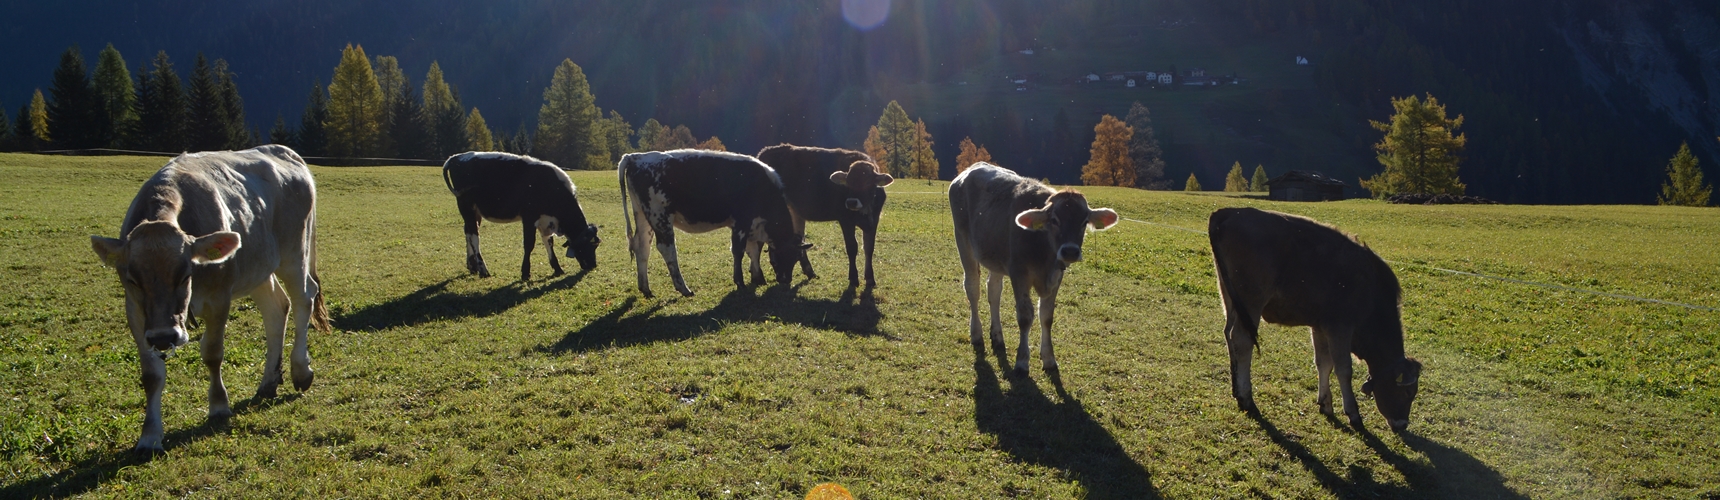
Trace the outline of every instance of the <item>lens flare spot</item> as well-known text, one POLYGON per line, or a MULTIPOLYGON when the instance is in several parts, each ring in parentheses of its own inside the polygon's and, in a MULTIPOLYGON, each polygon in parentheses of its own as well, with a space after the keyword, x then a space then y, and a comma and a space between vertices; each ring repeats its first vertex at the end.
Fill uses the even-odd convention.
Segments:
POLYGON ((845 20, 850 24, 862 30, 870 30, 882 25, 888 16, 891 4, 890 0, 842 0, 842 10, 845 20))

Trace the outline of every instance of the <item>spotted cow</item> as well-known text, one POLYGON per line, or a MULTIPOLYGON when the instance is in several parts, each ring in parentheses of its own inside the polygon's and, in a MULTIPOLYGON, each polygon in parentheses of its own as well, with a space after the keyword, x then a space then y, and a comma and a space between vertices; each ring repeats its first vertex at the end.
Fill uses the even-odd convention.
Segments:
POLYGON ((552 236, 559 235, 566 237, 566 256, 577 260, 583 270, 597 267, 596 249, 600 243, 597 225, 588 223, 576 196, 576 188, 564 171, 551 163, 530 157, 500 152, 468 152, 448 158, 443 167, 444 182, 455 197, 459 212, 464 222, 468 271, 481 277, 491 276, 480 252, 478 227, 482 219, 494 222, 521 222, 523 231, 522 282, 530 279, 530 257, 535 245, 534 231, 543 241, 554 276, 564 273, 555 255, 552 236))

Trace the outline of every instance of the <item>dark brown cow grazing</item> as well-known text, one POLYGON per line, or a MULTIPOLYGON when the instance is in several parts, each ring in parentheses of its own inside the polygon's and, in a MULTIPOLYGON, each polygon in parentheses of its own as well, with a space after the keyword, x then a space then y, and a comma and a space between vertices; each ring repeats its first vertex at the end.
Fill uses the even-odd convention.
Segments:
POLYGON ((455 196, 458 210, 463 220, 467 246, 467 266, 470 273, 485 277, 491 276, 481 254, 478 229, 482 220, 501 223, 518 221, 522 223, 523 245, 521 281, 529 281, 531 254, 535 245, 534 232, 542 239, 554 276, 564 273, 556 257, 552 235, 566 236, 566 256, 577 260, 582 269, 591 270, 597 266, 596 249, 601 242, 596 224, 588 224, 578 200, 574 184, 560 168, 546 161, 502 152, 468 152, 447 158, 443 168, 445 184, 455 196))
POLYGON ((1026 374, 1029 355, 1028 337, 1035 313, 1030 291, 1037 292, 1041 331, 1041 356, 1044 369, 1051 371, 1057 368, 1050 335, 1057 293, 1067 265, 1080 261, 1083 241, 1088 227, 1103 231, 1119 221, 1118 213, 1106 208, 1090 209, 1083 194, 1070 190, 1057 191, 1036 181, 1020 177, 1012 171, 984 163, 977 163, 955 178, 949 192, 957 248, 964 271, 964 287, 970 306, 970 341, 976 346, 983 345, 978 314, 979 274, 982 267, 989 272, 988 293, 991 317, 991 341, 999 353, 1005 349, 999 312, 1003 277, 1007 275, 1013 287, 1020 337, 1015 366, 1016 373, 1026 374))
MULTIPOLYGON (((836 221, 842 229, 850 265, 850 286, 859 286, 859 275, 856 263, 858 247, 855 236, 856 227, 862 231, 865 245, 865 280, 867 287, 876 286, 872 264, 876 230, 887 195, 883 188, 895 180, 888 174, 879 172, 868 156, 858 151, 794 146, 783 144, 762 149, 757 158, 777 171, 784 184, 796 234, 803 235, 806 221, 836 221)), ((808 259, 804 254, 800 260, 801 269, 810 278, 816 277, 808 259)))
POLYGON ((1411 406, 1416 396, 1422 364, 1405 356, 1400 311, 1400 288, 1392 269, 1367 247, 1334 228, 1303 217, 1249 208, 1225 208, 1214 212, 1209 219, 1209 233, 1226 319, 1225 331, 1230 355, 1233 394, 1242 410, 1256 412, 1249 372, 1260 319, 1283 325, 1311 327, 1318 378, 1318 403, 1322 412, 1332 414, 1329 375, 1335 372, 1343 398, 1344 412, 1352 426, 1360 427, 1363 423, 1351 387, 1351 353, 1368 365, 1370 377, 1361 390, 1375 398, 1377 408, 1395 432, 1407 428, 1411 406))

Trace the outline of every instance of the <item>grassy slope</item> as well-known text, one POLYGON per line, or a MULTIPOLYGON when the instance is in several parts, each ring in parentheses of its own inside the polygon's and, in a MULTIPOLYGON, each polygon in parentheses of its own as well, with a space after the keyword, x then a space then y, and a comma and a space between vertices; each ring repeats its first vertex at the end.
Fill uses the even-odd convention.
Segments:
MULTIPOLYGON (((484 249, 497 278, 465 276, 457 214, 432 168, 319 169, 321 265, 338 331, 312 335, 318 386, 271 401, 243 400, 226 428, 203 425, 205 374, 194 348, 179 351, 169 362, 166 457, 145 463, 126 455, 142 418, 134 351, 124 333, 119 287, 87 250, 87 234, 112 235, 136 186, 162 162, 151 158, 58 158, 0 155, 0 376, 0 497, 74 493, 106 495, 283 494, 302 496, 675 496, 795 496, 820 481, 839 481, 863 497, 1274 496, 1548 497, 1693 496, 1720 494, 1718 314, 1448 275, 1418 267, 1421 263, 1720 308, 1720 255, 1712 245, 1720 226, 1711 209, 1640 207, 1418 207, 1372 203, 1281 204, 1222 196, 1093 188, 1089 198, 1138 220, 1197 229, 1213 207, 1253 205, 1307 214, 1357 233, 1396 266, 1404 284, 1409 350, 1429 367, 1409 435, 1392 435, 1364 397, 1367 432, 1352 432, 1316 412, 1305 330, 1267 327, 1256 369, 1261 421, 1237 412, 1228 394, 1218 308, 1204 236, 1131 222, 1089 238, 1089 258, 1066 279, 1056 330, 1062 376, 1004 377, 995 354, 977 358, 966 342, 966 317, 940 184, 906 180, 892 187, 875 293, 854 295, 840 278, 840 236, 828 223, 812 227, 821 279, 801 282, 795 294, 771 287, 732 292, 725 237, 711 234, 680 237, 684 269, 697 297, 641 299, 633 290, 612 174, 575 174, 588 215, 606 228, 597 271, 551 280, 538 250, 536 281, 515 283, 517 226, 486 225, 484 249)), ((243 301, 228 344, 228 385, 238 399, 254 392, 263 353, 258 314, 243 301)), ((653 284, 669 290, 660 260, 653 256, 653 284)))

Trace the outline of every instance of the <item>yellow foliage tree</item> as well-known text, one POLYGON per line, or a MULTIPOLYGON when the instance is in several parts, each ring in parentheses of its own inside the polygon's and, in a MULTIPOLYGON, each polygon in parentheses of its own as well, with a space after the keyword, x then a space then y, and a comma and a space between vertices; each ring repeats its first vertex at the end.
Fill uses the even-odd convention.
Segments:
POLYGON ((330 152, 337 156, 362 156, 374 154, 380 144, 383 107, 383 93, 362 47, 349 44, 343 49, 341 61, 336 67, 333 79, 329 86, 328 118, 327 129, 330 152))
POLYGON ((956 168, 958 174, 978 162, 991 162, 992 158, 988 151, 982 146, 978 146, 969 138, 964 138, 959 146, 960 150, 958 155, 956 168))
POLYGON ((492 133, 486 124, 478 108, 473 107, 466 121, 466 136, 471 149, 478 151, 492 151, 496 149, 492 133))
POLYGON ((1250 191, 1250 181, 1244 175, 1239 161, 1234 163, 1226 178, 1225 192, 1246 192, 1250 191))
POLYGON ((933 143, 931 134, 927 130, 923 119, 915 122, 914 137, 909 149, 913 152, 910 172, 912 178, 937 179, 940 166, 932 150, 933 143))
POLYGON ((1191 172, 1185 184, 1185 191, 1202 191, 1203 189, 1195 175, 1191 172))
POLYGON ((1084 184, 1092 186, 1134 186, 1136 174, 1133 161, 1129 155, 1129 141, 1132 136, 1132 130, 1120 120, 1109 114, 1103 116, 1094 129, 1096 136, 1091 148, 1091 159, 1083 168, 1081 177, 1084 184))
POLYGON ((726 147, 717 136, 713 136, 698 145, 698 149, 717 151, 727 151, 726 147))

